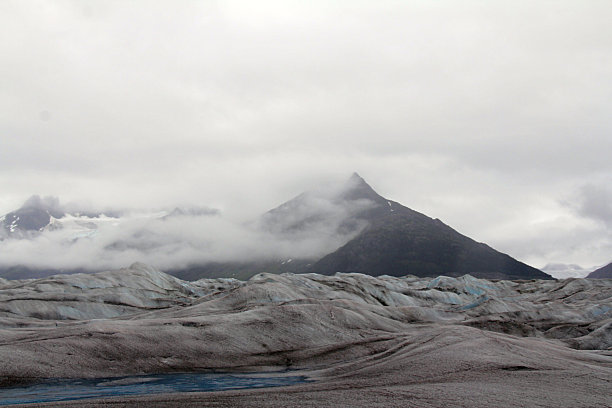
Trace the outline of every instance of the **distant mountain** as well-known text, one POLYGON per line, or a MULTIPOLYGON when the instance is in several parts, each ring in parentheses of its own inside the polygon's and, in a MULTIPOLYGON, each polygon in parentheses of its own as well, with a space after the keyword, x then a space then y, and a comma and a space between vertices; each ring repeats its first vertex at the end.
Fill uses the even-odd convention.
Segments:
POLYGON ((41 231, 48 226, 51 221, 52 217, 60 218, 64 215, 64 211, 60 208, 58 199, 51 197, 40 197, 36 195, 29 198, 18 210, 8 213, 0 218, 0 237, 25 237, 37 232, 41 231))
POLYGON ((357 214, 356 218, 367 221, 368 225, 354 238, 337 250, 325 256, 310 267, 310 271, 325 274, 332 274, 336 272, 359 272, 376 276, 383 275, 400 276, 410 274, 420 276, 460 276, 466 274, 482 278, 499 279, 550 279, 550 276, 495 250, 483 243, 479 243, 459 233, 438 219, 433 219, 393 201, 384 198, 376 193, 362 178, 356 174, 352 176, 354 187, 344 195, 353 199, 363 198, 371 201, 373 206, 357 214))
POLYGON ((62 228, 69 224, 68 220, 79 225, 79 230, 84 228, 93 230, 96 226, 93 221, 102 217, 118 218, 122 213, 116 211, 96 212, 84 210, 68 209, 62 207, 56 197, 42 197, 35 195, 26 200, 19 209, 8 213, 0 218, 0 238, 10 238, 25 239, 32 238, 47 229, 55 229, 62 228))
POLYGON ((186 268, 167 269, 167 272, 182 279, 191 280, 206 278, 231 277, 241 279, 247 279, 260 272, 277 273, 303 273, 324 255, 335 250, 353 238, 368 225, 367 212, 376 206, 377 197, 361 190, 361 177, 355 174, 345 184, 327 189, 305 192, 267 212, 251 223, 251 227, 263 235, 269 234, 278 242, 282 242, 294 247, 300 247, 299 252, 283 258, 273 257, 244 261, 216 262, 192 265, 186 268), (308 250, 311 245, 314 249, 308 250))
POLYGON ((146 218, 164 220, 180 217, 201 217, 219 215, 219 211, 211 208, 191 206, 187 207, 176 207, 172 210, 146 211, 138 212, 134 215, 124 211, 113 210, 95 211, 79 209, 72 206, 68 208, 61 206, 58 199, 54 197, 42 197, 35 195, 27 200, 21 207, 0 217, 0 240, 4 238, 30 239, 47 230, 54 230, 63 229, 73 232, 72 238, 77 239, 94 234, 102 224, 110 222, 117 225, 124 221, 134 217, 144 219, 146 218))
POLYGON ((192 206, 188 207, 176 207, 166 215, 161 218, 166 219, 174 217, 189 216, 211 216, 220 214, 219 210, 206 207, 197 207, 192 206))
POLYGON ((550 263, 540 269, 544 272, 548 274, 557 279, 580 278, 584 278, 595 268, 584 268, 578 265, 574 264, 550 263))
POLYGON ((84 272, 100 272, 103 267, 97 265, 97 259, 77 259, 84 248, 96 256, 118 257, 127 251, 138 256, 143 253, 159 251, 164 245, 183 244, 180 240, 167 239, 168 233, 167 229, 179 225, 189 225, 192 220, 218 215, 218 210, 202 207, 188 206, 165 210, 113 210, 95 211, 80 208, 75 205, 60 205, 59 199, 54 197, 41 197, 36 195, 31 197, 19 208, 0 217, 0 255, 4 255, 0 268, 0 278, 21 279, 39 278, 57 274, 70 274, 84 272), (30 256, 11 257, 12 249, 16 247, 22 248, 27 244, 39 254, 44 254, 47 258, 73 251, 72 262, 67 263, 70 267, 58 266, 52 259, 45 262, 30 256), (152 225, 157 228, 147 228, 152 225))
POLYGON ((596 279, 612 279, 612 263, 609 264, 594 271, 590 273, 587 277, 587 278, 596 279))
MULTIPOLYGON (((500 279, 551 279, 549 275, 459 233, 438 219, 434 219, 379 195, 356 173, 343 185, 304 193, 269 211, 247 226, 235 226, 219 223, 218 211, 201 207, 190 207, 152 213, 120 214, 120 218, 65 210, 56 199, 33 197, 18 210, 0 218, 5 244, 14 239, 31 239, 43 233, 57 244, 52 255, 70 248, 85 248, 110 259, 122 259, 132 262, 152 256, 162 257, 168 266, 165 271, 183 279, 230 277, 246 279, 260 272, 280 273, 287 272, 297 273, 314 272, 330 275, 339 272, 357 272, 372 275, 460 276, 466 274, 481 278, 500 279), (237 246, 240 252, 223 253, 216 242, 215 234, 231 234, 224 227, 236 228, 235 233, 246 242, 237 246), (183 253, 194 259, 207 259, 173 269, 172 263, 184 263, 183 253), (216 259, 210 248, 223 255, 216 259), (200 222, 212 216, 213 223, 200 222)), ((28 259, 20 260, 17 266, 9 262, 0 268, 0 277, 20 278, 45 276, 53 273, 80 271, 83 264, 96 265, 96 261, 63 263, 74 266, 70 270, 47 269, 44 262, 32 263, 46 268, 27 267, 28 259)), ((37 242, 52 242, 47 238, 37 242)))
POLYGON ((284 260, 231 263, 217 263, 169 272, 186 279, 228 276, 244 279, 260 272, 280 273, 285 272, 312 272, 330 275, 339 272, 356 272, 377 276, 382 275, 401 276, 410 274, 420 276, 460 276, 466 274, 482 278, 501 279, 551 279, 549 275, 459 233, 439 220, 430 218, 420 213, 379 195, 356 172, 342 188, 322 193, 306 192, 264 214, 259 221, 258 227, 291 240, 301 239, 306 236, 318 234, 320 238, 333 236, 337 238, 335 248, 330 248, 329 253, 319 258, 298 259, 289 264, 284 260))
POLYGON ((371 211, 387 202, 372 190, 356 172, 344 185, 339 188, 326 191, 303 193, 291 200, 265 213, 260 220, 260 227, 278 234, 282 234, 288 237, 310 234, 317 231, 324 231, 329 234, 338 234, 348 236, 357 232, 365 227, 371 217, 371 211))

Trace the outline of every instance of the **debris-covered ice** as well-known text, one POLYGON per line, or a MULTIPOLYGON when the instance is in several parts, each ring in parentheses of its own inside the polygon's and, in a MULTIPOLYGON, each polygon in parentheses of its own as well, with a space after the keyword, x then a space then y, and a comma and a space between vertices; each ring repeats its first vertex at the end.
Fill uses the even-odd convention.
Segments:
MULTIPOLYGON (((491 367, 528 367, 545 370, 577 369, 570 376, 582 375, 600 366, 612 365, 608 355, 612 345, 612 281, 586 279, 511 281, 493 281, 466 276, 455 278, 442 276, 435 278, 372 276, 352 273, 329 276, 314 274, 259 274, 245 282, 232 279, 204 279, 193 282, 183 281, 141 263, 128 268, 95 274, 56 275, 42 279, 15 281, 0 280, 0 382, 19 382, 25 378, 92 377, 214 369, 222 370, 267 367, 317 368, 334 375, 348 371, 357 373, 401 363, 411 367, 409 375, 423 375, 436 363, 436 370, 483 370, 490 374, 491 367)), ((612 376, 609 368, 597 368, 600 378, 612 376)))

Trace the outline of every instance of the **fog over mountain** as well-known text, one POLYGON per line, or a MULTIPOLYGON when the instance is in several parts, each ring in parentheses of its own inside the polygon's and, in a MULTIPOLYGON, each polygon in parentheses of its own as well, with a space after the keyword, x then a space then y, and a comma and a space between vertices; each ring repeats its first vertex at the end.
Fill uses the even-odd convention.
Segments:
POLYGON ((0 229, 6 237, 0 243, 0 266, 19 265, 37 269, 84 270, 97 271, 119 267, 139 261, 149 263, 163 269, 179 269, 194 264, 204 264, 210 262, 233 262, 296 258, 316 259, 338 248, 366 226, 366 220, 353 220, 352 215, 375 205, 367 199, 334 201, 332 198, 353 187, 354 180, 334 187, 319 189, 303 194, 298 207, 291 208, 291 218, 282 218, 282 224, 274 223, 274 213, 267 213, 260 219, 244 222, 230 219, 217 210, 205 207, 190 207, 151 211, 135 210, 82 212, 74 209, 70 212, 61 206, 58 198, 34 196, 26 201, 21 208, 0 218, 0 229), (292 225, 292 220, 299 222, 303 225, 292 225))
POLYGON ((262 272, 314 272, 328 274, 339 272, 356 272, 374 275, 460 276, 468 273, 478 277, 501 279, 546 279, 550 276, 486 245, 461 234, 438 219, 434 219, 381 196, 355 172, 347 181, 337 185, 305 192, 249 222, 239 223, 223 217, 217 210, 205 208, 180 208, 154 213, 126 213, 110 217, 103 213, 69 213, 61 210, 58 199, 32 197, 23 207, 0 218, 0 227, 7 237, 0 244, 4 252, 0 259, 0 276, 16 279, 43 276, 64 271, 98 271, 109 266, 146 261, 184 279, 229 277, 245 279, 262 272), (46 208, 42 203, 33 209, 30 202, 49 203, 46 208))
POLYGON ((574 264, 570 264, 550 263, 541 268, 541 270, 549 274, 555 278, 559 279, 576 278, 584 278, 597 268, 595 267, 587 268, 583 268, 582 266, 574 264))

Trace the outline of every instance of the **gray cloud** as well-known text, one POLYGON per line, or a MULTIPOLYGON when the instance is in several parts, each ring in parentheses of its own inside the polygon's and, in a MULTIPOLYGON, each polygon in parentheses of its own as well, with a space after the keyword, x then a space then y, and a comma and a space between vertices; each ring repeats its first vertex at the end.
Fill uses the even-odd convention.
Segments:
POLYGON ((590 183, 580 187, 571 200, 563 202, 575 211, 579 215, 605 224, 608 228, 612 228, 612 189, 609 183, 596 184, 590 183))
POLYGON ((612 29, 608 20, 612 7, 609 2, 539 1, 526 4, 501 1, 429 2, 414 1, 346 2, 173 2, 95 2, 91 1, 3 2, 0 7, 0 157, 1 213, 15 209, 30 194, 57 195, 68 201, 88 200, 98 206, 155 207, 184 202, 221 208, 231 219, 246 220, 313 186, 342 179, 357 170, 381 193, 444 221, 466 233, 537 266, 550 262, 596 264, 608 257, 599 232, 581 250, 581 241, 552 240, 542 220, 562 219, 579 230, 592 230, 590 221, 557 202, 593 178, 612 173, 611 160, 612 29), (523 245, 527 230, 534 245, 523 245), (551 250, 548 241, 564 248, 551 250))
POLYGON ((41 197, 37 195, 33 195, 24 202, 21 208, 46 209, 53 212, 62 212, 62 211, 58 197, 49 196, 41 197))
MULTIPOLYGON (((242 261, 288 259, 317 259, 344 244, 365 227, 364 223, 352 222, 349 229, 344 222, 358 211, 365 209, 374 204, 368 200, 332 201, 331 197, 336 195, 337 189, 322 189, 304 195, 297 205, 292 207, 290 212, 279 217, 265 217, 246 223, 229 219, 213 210, 160 211, 156 212, 126 211, 119 218, 97 215, 93 218, 81 217, 70 214, 53 222, 43 232, 31 235, 29 239, 10 238, 0 242, 0 265, 8 266, 21 265, 38 268, 49 268, 101 270, 120 267, 136 262, 145 262, 163 269, 173 269, 210 262, 242 261)), ((58 199, 33 197, 23 205, 28 208, 34 205, 41 209, 60 208, 58 199)))

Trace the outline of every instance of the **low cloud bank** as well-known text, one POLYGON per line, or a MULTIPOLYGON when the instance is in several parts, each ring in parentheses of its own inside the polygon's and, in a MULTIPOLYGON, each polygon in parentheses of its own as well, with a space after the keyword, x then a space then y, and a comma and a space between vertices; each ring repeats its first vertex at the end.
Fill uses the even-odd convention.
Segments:
MULTIPOLYGON (((35 268, 102 270, 123 267, 137 261, 147 263, 162 269, 174 269, 211 262, 242 261, 254 261, 270 259, 317 259, 343 245, 365 227, 366 223, 354 215, 374 204, 367 200, 338 200, 337 190, 301 195, 276 211, 267 213, 258 220, 248 223, 230 220, 215 210, 176 209, 171 211, 147 212, 123 212, 118 218, 99 214, 95 217, 71 214, 53 220, 44 230, 25 239, 5 239, 0 242, 0 266, 20 265, 35 268)), ((63 212, 58 200, 37 198, 27 205, 49 204, 58 211, 63 212)))

